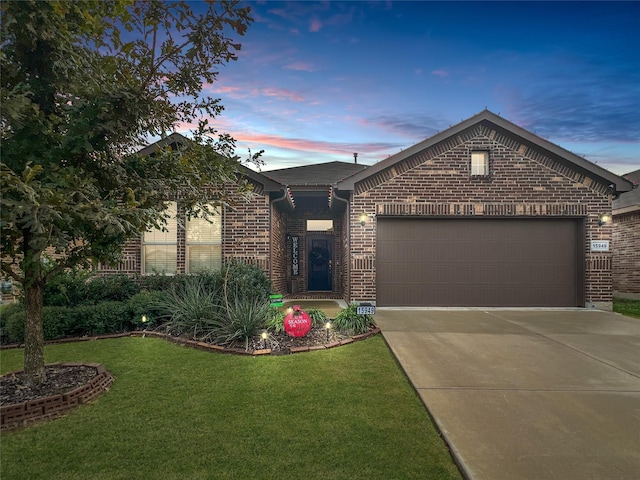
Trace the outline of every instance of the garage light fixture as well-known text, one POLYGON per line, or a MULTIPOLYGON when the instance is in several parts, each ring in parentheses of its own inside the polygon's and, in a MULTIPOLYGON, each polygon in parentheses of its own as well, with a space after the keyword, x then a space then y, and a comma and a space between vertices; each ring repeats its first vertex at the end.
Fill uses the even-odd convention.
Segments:
POLYGON ((611 215, 607 214, 601 214, 599 218, 598 224, 601 226, 605 225, 611 222, 611 215))
POLYGON ((362 214, 361 214, 359 218, 360 224, 361 226, 365 226, 365 223, 366 225, 368 219, 368 215, 364 213, 362 214))

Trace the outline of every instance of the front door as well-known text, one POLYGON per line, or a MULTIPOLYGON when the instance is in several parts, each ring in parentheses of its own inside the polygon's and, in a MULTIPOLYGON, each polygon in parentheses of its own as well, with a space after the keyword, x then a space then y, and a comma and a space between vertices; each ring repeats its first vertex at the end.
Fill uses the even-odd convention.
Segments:
POLYGON ((332 291, 332 236, 328 235, 311 235, 307 237, 308 255, 308 291, 332 291))

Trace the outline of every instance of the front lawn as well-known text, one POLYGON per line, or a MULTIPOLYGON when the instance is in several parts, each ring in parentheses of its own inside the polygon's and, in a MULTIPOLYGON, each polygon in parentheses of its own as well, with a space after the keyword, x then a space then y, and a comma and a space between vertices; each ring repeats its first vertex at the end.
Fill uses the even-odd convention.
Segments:
MULTIPOLYGON (((115 378, 111 391, 60 419, 14 432, 2 433, 1 479, 156 479, 439 479, 462 478, 422 404, 380 336, 365 341, 330 350, 285 356, 247 357, 204 352, 149 338, 127 338, 46 346, 46 362, 75 361, 103 363, 115 378)), ((2 373, 22 368, 23 350, 0 351, 2 373)))
POLYGON ((632 300, 628 299, 614 298, 613 305, 613 311, 625 315, 637 318, 640 318, 640 300, 632 300))

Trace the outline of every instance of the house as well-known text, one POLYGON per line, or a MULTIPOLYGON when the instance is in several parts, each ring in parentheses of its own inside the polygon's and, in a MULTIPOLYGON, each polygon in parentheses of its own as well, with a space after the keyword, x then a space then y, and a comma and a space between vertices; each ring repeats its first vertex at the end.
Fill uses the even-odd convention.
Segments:
POLYGON ((614 295, 624 298, 640 299, 640 190, 638 186, 640 179, 640 169, 622 176, 636 185, 633 190, 622 194, 617 198, 613 200, 613 287, 614 295))
MULTIPOLYGON (((220 213, 219 221, 205 225, 170 226, 169 236, 151 231, 125 248, 125 261, 116 271, 143 273, 158 270, 187 272, 236 258, 259 265, 270 275, 274 291, 299 298, 342 298, 349 302, 369 302, 382 306, 593 306, 612 308, 612 225, 602 220, 611 214, 613 197, 632 189, 632 183, 535 135, 487 110, 368 168, 357 163, 335 162, 264 172, 244 171, 256 193, 254 199, 220 213)), ((184 215, 176 205, 177 216, 184 215)))

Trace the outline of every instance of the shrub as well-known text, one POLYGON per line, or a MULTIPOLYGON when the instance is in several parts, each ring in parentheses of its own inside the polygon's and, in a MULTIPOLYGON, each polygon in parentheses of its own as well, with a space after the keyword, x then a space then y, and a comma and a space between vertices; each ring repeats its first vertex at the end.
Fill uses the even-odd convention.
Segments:
POLYGON ((280 333, 284 332, 284 323, 285 313, 275 308, 270 308, 265 321, 265 328, 269 329, 275 333, 280 333))
POLYGON ((44 286, 44 292, 43 302, 44 306, 75 306, 86 302, 87 294, 86 282, 91 276, 91 272, 85 270, 75 269, 70 271, 62 271, 55 275, 46 282, 44 286))
POLYGON ((3 342, 5 339, 7 343, 22 343, 24 339, 24 335, 25 313, 24 308, 8 308, 13 306, 8 306, 7 309, 3 308, 2 312, 2 321, 3 325, 2 332, 3 342))
MULTIPOLYGON (((66 336, 71 312, 71 308, 54 306, 55 307, 43 307, 43 332, 45 341, 55 340, 66 336)), ((26 316, 24 308, 19 308, 6 316, 5 325, 3 329, 3 342, 12 343, 20 343, 24 342, 24 332, 26 316)))
POLYGON ((97 303, 105 301, 126 301, 134 295, 140 292, 140 287, 135 280, 123 274, 118 275, 104 276, 91 276, 85 283, 86 301, 82 303, 97 303))
POLYGON ((315 328, 324 328, 325 325, 328 319, 326 315, 322 310, 318 309, 309 309, 307 312, 310 317, 312 321, 312 326, 315 328))
POLYGON ((352 334, 359 334, 366 333, 370 327, 376 326, 375 325, 372 315, 357 315, 357 305, 353 304, 348 307, 349 308, 343 310, 338 314, 333 322, 334 327, 339 330, 352 334))
POLYGON ((8 338, 10 338, 7 325, 9 317, 17 313, 24 312, 24 306, 18 303, 13 303, 9 304, 0 306, 0 343, 4 344, 9 343, 14 343, 8 338))
POLYGON ((167 291, 161 296, 156 296, 151 306, 159 312, 159 318, 167 320, 166 326, 170 332, 179 335, 188 335, 199 338, 207 334, 219 319, 219 313, 222 308, 218 292, 207 287, 202 279, 195 276, 186 280, 183 286, 174 287, 171 291, 167 291))
POLYGON ((125 275, 99 276, 85 270, 77 269, 59 273, 46 282, 44 289, 44 306, 73 306, 89 304, 95 304, 105 301, 125 301, 140 291, 140 287, 135 280, 125 275))
POLYGON ((270 315, 271 307, 268 299, 253 297, 236 297, 226 305, 225 317, 219 328, 212 330, 211 334, 217 343, 227 343, 237 339, 245 341, 245 349, 248 349, 248 340, 266 326, 265 322, 270 315))
POLYGON ((271 283, 265 273, 258 267, 233 260, 219 271, 210 274, 216 281, 216 285, 227 294, 227 298, 243 298, 260 300, 264 300, 269 298, 271 287, 271 283))
POLYGON ((159 306, 167 292, 159 291, 152 291, 150 292, 141 292, 131 297, 128 302, 129 319, 133 328, 144 328, 152 326, 158 323, 159 318, 163 315, 159 306), (142 319, 143 314, 147 317, 147 322, 143 324, 142 319))

